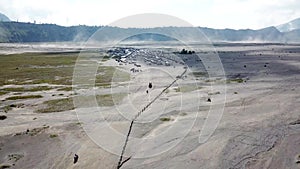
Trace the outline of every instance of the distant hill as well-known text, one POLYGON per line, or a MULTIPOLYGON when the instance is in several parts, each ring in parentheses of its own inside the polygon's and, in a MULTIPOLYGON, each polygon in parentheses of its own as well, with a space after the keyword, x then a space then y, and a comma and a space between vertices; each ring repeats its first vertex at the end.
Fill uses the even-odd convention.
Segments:
POLYGON ((199 28, 213 41, 235 41, 264 42, 284 42, 285 40, 285 36, 274 27, 269 27, 264 29, 256 30, 246 29, 242 30, 226 29, 219 29, 203 28, 199 28))
POLYGON ((20 42, 51 42, 74 41, 84 41, 88 39, 94 32, 101 27, 89 26, 76 26, 66 27, 60 26, 53 24, 36 24, 30 23, 8 22, 0 22, 0 42, 9 42, 13 43, 20 42))
POLYGON ((7 16, 1 13, 0 14, 0 22, 7 22, 11 21, 7 16))
POLYGON ((287 42, 294 43, 300 43, 300 29, 296 29, 298 30, 288 31, 290 32, 285 32, 284 34, 287 40, 287 42))
MULTIPOLYGON (((104 39, 108 41, 112 40, 116 40, 120 37, 127 37, 130 35, 134 34, 137 36, 127 38, 128 41, 172 41, 176 37, 187 41, 194 38, 199 35, 197 29, 189 27, 172 27, 150 28, 129 28, 125 29, 117 27, 83 26, 85 25, 67 27, 51 24, 36 24, 30 23, 8 22, 0 22, 0 43, 7 42, 13 43, 24 42, 52 42, 75 41, 85 41, 99 29, 105 30, 105 33, 100 35, 99 39, 104 39), (168 36, 161 35, 166 33, 168 36), (155 32, 160 32, 160 35, 155 32), (188 35, 185 33, 188 32, 188 35)), ((270 27, 258 30, 245 29, 241 30, 227 29, 217 29, 198 27, 212 42, 272 42, 276 43, 295 42, 300 43, 300 29, 286 32, 281 32, 275 27, 270 27)), ((196 39, 200 41, 202 39, 196 39)))
POLYGON ((300 29, 300 18, 296 19, 290 22, 277 26, 277 29, 282 32, 289 32, 295 30, 300 29))

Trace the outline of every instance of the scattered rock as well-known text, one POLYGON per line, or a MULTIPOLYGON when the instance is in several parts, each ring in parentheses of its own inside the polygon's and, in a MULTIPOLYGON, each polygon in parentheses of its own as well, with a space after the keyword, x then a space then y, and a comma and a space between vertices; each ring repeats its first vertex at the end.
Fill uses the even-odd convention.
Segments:
POLYGON ((79 157, 76 153, 74 156, 74 163, 75 165, 78 161, 79 157))
POLYGON ((11 165, 9 164, 1 164, 0 167, 0 169, 6 169, 11 167, 11 165))
POLYGON ((3 115, 0 115, 0 120, 4 120, 8 117, 7 116, 3 115))
POLYGON ((296 125, 300 124, 300 119, 297 120, 293 122, 289 123, 289 125, 296 125))

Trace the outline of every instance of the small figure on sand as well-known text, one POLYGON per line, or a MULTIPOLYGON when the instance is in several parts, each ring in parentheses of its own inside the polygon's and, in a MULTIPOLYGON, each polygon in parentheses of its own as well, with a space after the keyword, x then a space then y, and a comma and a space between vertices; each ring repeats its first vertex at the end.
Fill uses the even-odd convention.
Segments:
POLYGON ((148 86, 151 90, 152 87, 152 83, 150 81, 148 86))
POLYGON ((79 157, 76 153, 74 156, 74 164, 78 162, 79 157))

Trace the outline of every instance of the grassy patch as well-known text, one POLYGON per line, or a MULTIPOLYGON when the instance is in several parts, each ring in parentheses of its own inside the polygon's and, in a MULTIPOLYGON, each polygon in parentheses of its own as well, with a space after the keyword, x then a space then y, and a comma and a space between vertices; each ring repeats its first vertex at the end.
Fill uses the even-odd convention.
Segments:
MULTIPOLYGON (((34 84, 39 84, 43 83, 56 84, 71 85, 73 77, 74 66, 78 56, 78 53, 26 53, 22 54, 0 55, 0 86, 2 85, 17 84, 15 85, 34 84)), ((130 74, 126 72, 117 69, 117 68, 109 66, 100 66, 97 73, 96 80, 96 86, 110 86, 111 82, 121 82, 126 81, 130 79, 130 74)), ((5 90, 16 91, 34 91, 49 90, 45 88, 37 88, 31 89, 23 88, 11 89, 13 88, 5 90)), ((84 53, 83 55, 88 59, 95 57, 96 60, 99 56, 104 54, 93 53, 84 53)), ((69 91, 72 89, 66 88, 61 90, 65 91, 69 91)), ((6 93, 6 91, 2 91, 2 95, 6 93)), ((104 59, 108 59, 106 56, 104 59)))
POLYGON ((60 84, 71 84, 72 75, 73 71, 73 66, 77 58, 78 54, 70 53, 57 53, 53 54, 45 53, 26 53, 23 54, 0 55, 0 85, 13 84, 37 84, 41 83, 60 84), (62 78, 56 78, 60 76, 62 78))
POLYGON ((110 86, 112 82, 122 82, 130 80, 130 74, 126 72, 120 70, 114 67, 108 66, 101 66, 103 67, 99 67, 97 73, 95 81, 95 86, 108 87, 110 86))
POLYGON ((12 88, 5 88, 0 90, 2 90, 8 92, 33 92, 40 91, 49 90, 53 89, 53 88, 46 86, 39 86, 35 87, 27 88, 22 87, 12 88))
POLYGON ((207 83, 213 83, 217 81, 212 79, 208 79, 204 81, 207 83))
POLYGON ((81 126, 83 123, 81 122, 78 122, 74 124, 81 126))
POLYGON ((113 106, 120 103, 127 95, 126 93, 117 93, 119 94, 114 94, 98 95, 96 97, 98 105, 99 106, 103 107, 106 106, 113 106))
POLYGON ((56 91, 72 91, 72 87, 63 87, 65 88, 61 88, 56 91))
POLYGON ((5 99, 8 100, 12 100, 27 99, 31 99, 42 98, 42 96, 40 95, 27 95, 23 96, 12 96, 5 99))
POLYGON ((87 107, 96 106, 93 104, 95 101, 96 98, 97 105, 101 107, 108 107, 116 105, 121 103, 121 101, 129 94, 125 93, 116 93, 114 94, 97 95, 95 96, 81 96, 75 97, 77 103, 81 105, 78 105, 78 107, 87 107))
MULTIPOLYGON (((60 112, 64 111, 71 110, 75 109, 73 102, 73 98, 62 98, 64 99, 59 99, 46 101, 42 104, 45 106, 41 108, 35 111, 38 113, 43 113, 60 112)), ((108 106, 113 106, 120 103, 127 95, 127 93, 119 93, 115 94, 97 95, 96 94, 96 98, 98 105, 102 107, 105 106, 110 107, 108 106)), ((79 99, 81 100, 80 103, 81 104, 80 107, 90 106, 89 102, 90 103, 92 103, 94 98, 93 96, 80 96, 79 99)))
POLYGON ((59 136, 56 134, 52 134, 48 137, 53 138, 55 138, 59 136))
POLYGON ((12 107, 9 105, 5 105, 7 106, 2 107, 0 110, 6 113, 11 110, 12 110, 12 107))
POLYGON ((221 94, 219 91, 217 92, 208 93, 208 95, 216 95, 221 94))
POLYGON ((242 83, 245 81, 241 78, 238 78, 234 79, 229 79, 228 78, 227 83, 233 83, 231 82, 236 83, 242 83))
POLYGON ((38 113, 43 113, 60 112, 69 110, 73 110, 74 109, 73 100, 72 98, 65 98, 61 99, 52 100, 46 101, 42 103, 46 106, 35 111, 38 113))
POLYGON ((192 72, 191 75, 198 78, 199 77, 206 77, 208 74, 205 72, 192 72))
POLYGON ((161 117, 160 120, 164 122, 171 121, 171 118, 169 117, 161 117))
POLYGON ((183 93, 187 92, 191 92, 197 90, 202 89, 202 87, 193 85, 185 85, 187 86, 182 86, 175 88, 175 92, 183 92, 183 93))
POLYGON ((27 130, 26 133, 27 134, 31 135, 29 136, 34 136, 43 131, 49 128, 51 126, 42 126, 44 127, 35 128, 31 130, 27 130))
POLYGON ((6 93, 10 93, 5 91, 0 91, 0 96, 3 95, 8 94, 6 93))
POLYGON ((103 56, 103 57, 101 61, 103 62, 108 61, 111 57, 107 55, 103 56))

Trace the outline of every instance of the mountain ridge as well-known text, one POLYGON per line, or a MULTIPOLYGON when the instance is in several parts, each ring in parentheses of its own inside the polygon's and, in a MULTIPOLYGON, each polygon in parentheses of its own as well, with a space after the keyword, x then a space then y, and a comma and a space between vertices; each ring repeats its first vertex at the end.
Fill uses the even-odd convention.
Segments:
POLYGON ((0 22, 7 22, 11 21, 7 16, 1 13, 0 14, 0 22))
POLYGON ((298 19, 295 19, 287 23, 282 24, 276 27, 279 31, 284 32, 289 32, 295 30, 300 29, 300 18, 296 18, 298 19))
MULTIPOLYGON (((147 30, 152 31, 159 30, 167 33, 172 32, 176 32, 176 35, 181 36, 185 36, 188 31, 191 37, 185 37, 185 39, 192 38, 197 35, 195 28, 181 27, 171 27, 149 28, 124 28, 104 26, 88 26, 84 25, 72 26, 62 26, 54 24, 39 24, 10 21, 8 22, 0 22, 0 43, 12 43, 35 42, 44 42, 83 41, 88 40, 99 28, 105 28, 106 30, 113 37, 105 37, 109 39, 115 37, 134 34, 143 34, 147 30)), ((237 30, 228 28, 224 29, 216 29, 204 27, 198 27, 208 38, 211 42, 266 42, 287 43, 291 42, 296 43, 300 43, 300 29, 297 29, 289 31, 282 31, 283 27, 280 28, 273 26, 268 27, 256 30, 250 29, 241 29, 237 30)), ((171 36, 169 38, 159 35, 149 34, 147 35, 138 35, 134 38, 128 38, 132 40, 143 41, 165 41, 174 40, 171 36)), ((299 28, 300 28, 300 18, 299 19, 299 28)), ((290 22, 298 21, 297 19, 290 22)))

